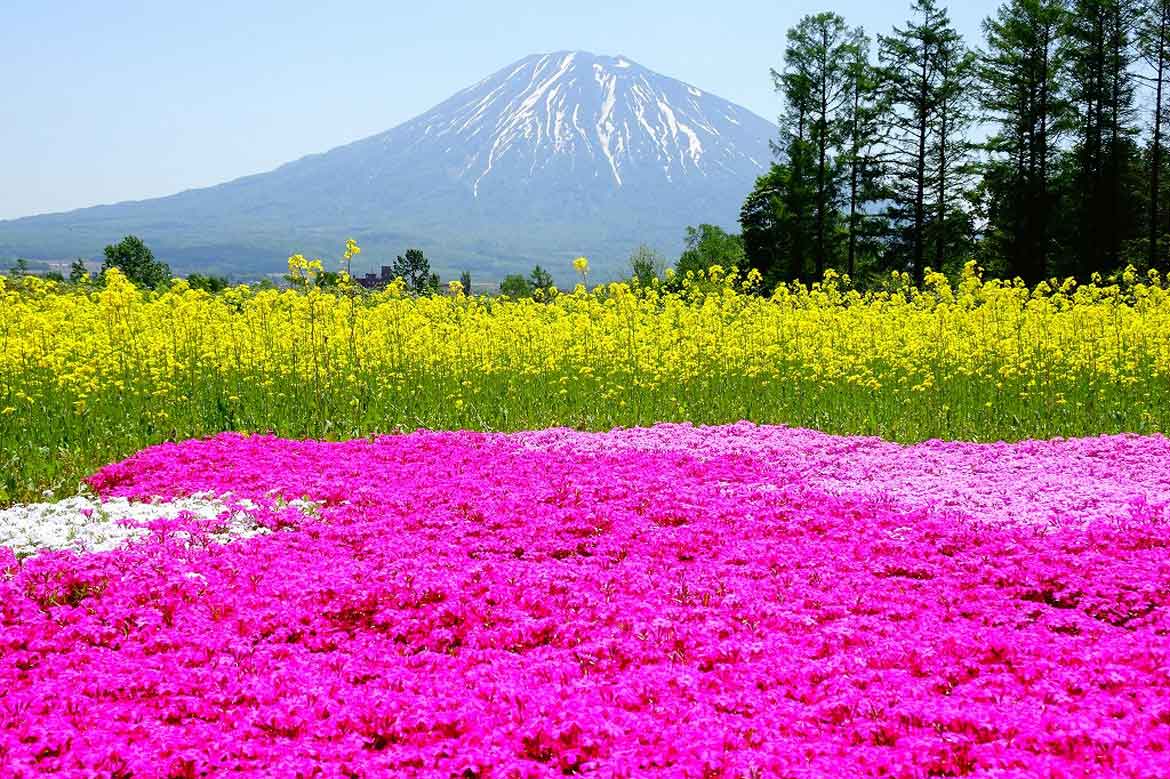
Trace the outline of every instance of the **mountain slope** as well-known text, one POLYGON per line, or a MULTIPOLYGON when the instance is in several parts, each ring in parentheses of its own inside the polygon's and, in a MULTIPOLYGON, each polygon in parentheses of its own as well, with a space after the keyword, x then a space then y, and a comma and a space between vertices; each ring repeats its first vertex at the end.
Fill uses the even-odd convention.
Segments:
POLYGON ((617 273, 631 250, 643 241, 673 254, 679 247, 685 225, 706 221, 733 227, 743 198, 769 161, 774 125, 742 108, 621 57, 564 52, 526 57, 392 130, 281 166, 273 171, 167 197, 0 222, 0 254, 39 258, 92 256, 127 232, 137 233, 176 267, 210 269, 242 275, 280 270, 289 252, 302 250, 334 256, 345 237, 354 236, 366 249, 361 258, 374 265, 411 246, 420 246, 446 276, 467 268, 484 281, 540 263, 565 273, 566 259, 586 253, 601 273, 617 273))

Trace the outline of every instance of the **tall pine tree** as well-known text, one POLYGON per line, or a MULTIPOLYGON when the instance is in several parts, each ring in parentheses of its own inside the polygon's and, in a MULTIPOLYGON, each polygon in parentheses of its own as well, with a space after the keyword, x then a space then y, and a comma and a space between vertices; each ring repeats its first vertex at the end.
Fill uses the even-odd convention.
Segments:
POLYGON ((866 247, 875 231, 875 217, 869 213, 867 207, 881 198, 880 184, 881 168, 878 157, 879 132, 878 73, 870 61, 870 41, 860 27, 853 32, 846 68, 846 87, 848 95, 843 150, 847 172, 847 240, 846 273, 853 278, 857 275, 859 254, 866 247))
POLYGON ((889 177, 890 214, 897 229, 897 249, 908 257, 906 263, 918 284, 922 282, 928 254, 928 243, 933 245, 934 262, 941 265, 953 232, 948 222, 969 156, 963 134, 969 122, 970 78, 973 64, 946 12, 932 0, 914 0, 911 19, 904 28, 895 27, 891 35, 879 37, 879 58, 882 82, 885 156, 889 177))
POLYGON ((1121 265, 1123 242, 1136 235, 1139 207, 1132 184, 1136 154, 1134 47, 1133 37, 1139 9, 1132 0, 1075 0, 1068 26, 1068 64, 1065 77, 1071 86, 1071 102, 1073 106, 1074 152, 1067 192, 1076 215, 1064 252, 1075 264, 1063 270, 1082 276, 1111 270, 1121 265))
POLYGON ((790 216, 786 254, 786 267, 781 275, 791 281, 801 281, 807 274, 806 254, 812 244, 809 215, 813 199, 808 180, 812 145, 810 141, 811 101, 806 98, 811 92, 812 76, 808 68, 810 63, 789 59, 786 55, 784 71, 771 70, 775 90, 782 96, 784 109, 780 117, 780 139, 773 144, 773 152, 780 158, 787 173, 781 195, 782 207, 790 216))
POLYGON ((939 30, 936 57, 938 76, 937 104, 935 112, 935 124, 931 149, 933 173, 930 189, 933 198, 934 216, 928 229, 933 247, 933 267, 938 270, 944 269, 955 254, 967 248, 971 230, 968 211, 962 203, 970 189, 973 172, 970 153, 972 145, 968 135, 973 119, 974 102, 971 96, 976 74, 976 56, 966 48, 958 31, 946 24, 939 30))
POLYGON ((774 74, 786 108, 781 124, 786 141, 788 173, 785 206, 795 217, 792 249, 802 273, 806 271, 804 256, 806 248, 811 254, 814 278, 822 277, 826 268, 837 264, 841 254, 840 226, 843 173, 849 161, 850 132, 854 125, 854 110, 861 74, 856 72, 856 63, 864 46, 864 33, 848 28, 843 18, 833 13, 820 13, 802 18, 788 33, 783 73, 774 74))
POLYGON ((784 262, 785 257, 790 256, 792 223, 785 205, 785 198, 791 172, 786 165, 773 164, 769 172, 759 177, 752 191, 745 200, 740 213, 741 232, 745 256, 749 266, 759 271, 769 288, 779 281, 793 281, 790 265, 784 262))
POLYGON ((856 34, 847 29, 844 19, 833 12, 805 16, 789 33, 785 57, 788 66, 805 76, 790 83, 797 88, 786 91, 785 97, 790 103, 807 105, 809 120, 808 146, 812 199, 812 235, 815 278, 820 279, 836 254, 833 237, 839 212, 840 182, 840 149, 847 130, 850 101, 848 71, 856 34))
POLYGON ((1067 0, 1007 0, 984 24, 987 46, 980 63, 982 105, 986 116, 997 128, 987 143, 990 158, 984 170, 989 200, 988 248, 1003 273, 1035 283, 1050 275, 1054 197, 1052 179, 1059 138, 1066 119, 1064 92, 1060 76, 1065 66, 1062 34, 1068 22, 1067 0))
POLYGON ((1170 230, 1162 205, 1164 201, 1164 137, 1167 114, 1167 80, 1170 76, 1170 0, 1151 0, 1139 24, 1138 41, 1141 54, 1149 69, 1152 90, 1151 121, 1151 135, 1149 145, 1147 197, 1148 201, 1146 263, 1151 268, 1170 268, 1167 243, 1170 230))

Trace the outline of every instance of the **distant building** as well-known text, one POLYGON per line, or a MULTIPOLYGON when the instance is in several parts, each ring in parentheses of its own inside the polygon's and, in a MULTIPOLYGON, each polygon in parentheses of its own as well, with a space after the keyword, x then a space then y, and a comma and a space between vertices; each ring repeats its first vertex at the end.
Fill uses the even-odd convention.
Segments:
POLYGON ((380 270, 380 274, 368 273, 357 279, 358 283, 363 287, 369 289, 380 289, 385 287, 394 279, 392 266, 382 265, 380 270))

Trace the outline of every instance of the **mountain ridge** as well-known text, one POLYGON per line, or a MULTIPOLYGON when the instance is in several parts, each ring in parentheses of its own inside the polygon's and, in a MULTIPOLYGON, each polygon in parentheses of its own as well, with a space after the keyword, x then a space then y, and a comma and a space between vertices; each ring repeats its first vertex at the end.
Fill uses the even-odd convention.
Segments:
POLYGON ((562 51, 525 56, 453 95, 427 111, 388 130, 254 174, 157 198, 134 200, 0 222, 0 253, 41 258, 92 256, 127 232, 137 233, 178 269, 228 272, 235 276, 280 271, 287 255, 297 250, 333 257, 346 237, 355 237, 366 249, 367 264, 376 265, 416 244, 445 276, 467 269, 492 278, 585 253, 601 273, 616 272, 634 247, 644 242, 670 253, 680 246, 685 225, 706 221, 732 227, 744 196, 769 163, 774 125, 741 107, 694 86, 651 71, 627 57, 562 51))

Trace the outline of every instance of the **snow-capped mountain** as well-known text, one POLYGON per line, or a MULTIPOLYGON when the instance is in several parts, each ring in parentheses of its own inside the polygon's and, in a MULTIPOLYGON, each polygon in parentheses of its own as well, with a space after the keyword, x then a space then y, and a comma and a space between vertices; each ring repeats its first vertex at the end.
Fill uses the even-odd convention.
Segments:
POLYGON ((686 225, 707 221, 733 228, 743 199, 770 161, 769 141, 776 133, 774 125, 749 111, 695 87, 656 73, 626 58, 563 52, 530 56, 503 69, 394 129, 262 174, 164 198, 0 222, 0 255, 43 257, 93 255, 125 233, 135 232, 177 266, 239 272, 279 269, 293 249, 334 255, 346 236, 354 236, 365 248, 362 258, 375 265, 410 246, 422 247, 441 271, 451 274, 465 268, 484 281, 540 263, 569 276, 564 260, 585 253, 601 271, 616 272, 639 242, 676 254, 686 225))
POLYGON ((757 175, 767 163, 767 142, 773 127, 748 112, 694 87, 656 74, 623 57, 601 57, 577 52, 528 57, 452 98, 432 111, 381 137, 389 145, 411 136, 413 146, 428 144, 445 155, 453 154, 465 160, 458 173, 477 197, 505 174, 529 181, 559 167, 619 189, 628 183, 673 182, 690 176, 711 177, 757 175))

